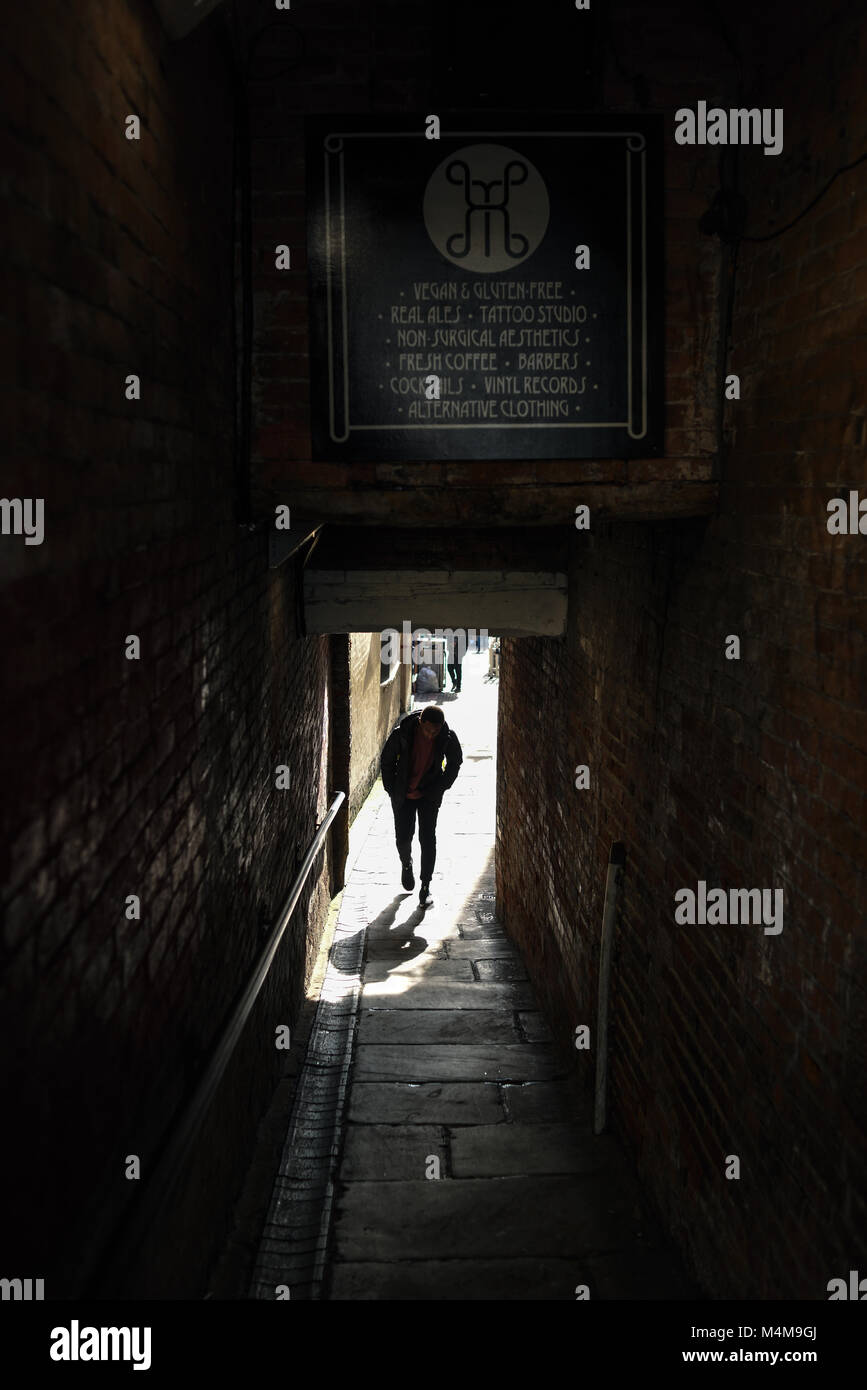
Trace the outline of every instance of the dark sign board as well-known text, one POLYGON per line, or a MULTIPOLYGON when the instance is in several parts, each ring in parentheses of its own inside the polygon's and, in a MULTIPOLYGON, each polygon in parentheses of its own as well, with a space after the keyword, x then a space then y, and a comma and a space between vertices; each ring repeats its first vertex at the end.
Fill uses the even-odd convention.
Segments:
POLYGON ((658 117, 443 117, 439 140, 425 138, 425 118, 312 117, 307 123, 308 236, 311 300, 311 384, 314 457, 325 459, 423 459, 649 457, 662 452, 662 119, 658 117))

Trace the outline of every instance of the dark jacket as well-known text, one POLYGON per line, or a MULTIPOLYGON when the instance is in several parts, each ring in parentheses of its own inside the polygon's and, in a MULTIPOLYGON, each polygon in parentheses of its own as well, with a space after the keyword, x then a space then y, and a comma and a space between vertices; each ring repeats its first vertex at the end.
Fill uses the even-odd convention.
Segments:
MULTIPOLYGON (((412 762, 412 751, 415 737, 425 737, 417 731, 422 711, 413 711, 402 719, 389 736, 381 756, 381 772, 383 785, 396 808, 405 803, 412 762)), ((423 799, 441 801, 443 793, 452 786, 458 775, 464 757, 457 737, 445 721, 433 742, 433 761, 420 780, 418 789, 423 799)))
MULTIPOLYGON (((447 665, 460 665, 467 649, 466 644, 467 640, 465 630, 461 641, 456 636, 452 636, 446 639, 447 659, 447 665)), ((461 629, 455 628, 450 630, 455 633, 461 629)))

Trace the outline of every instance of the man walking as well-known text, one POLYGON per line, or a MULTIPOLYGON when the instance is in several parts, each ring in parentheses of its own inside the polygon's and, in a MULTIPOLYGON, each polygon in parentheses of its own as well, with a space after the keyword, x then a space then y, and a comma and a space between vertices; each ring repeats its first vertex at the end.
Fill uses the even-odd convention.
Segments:
POLYGON ((466 635, 462 629, 446 629, 447 659, 447 667, 449 676, 451 680, 451 692, 460 693, 461 689, 461 665, 465 652, 465 645, 466 635))
POLYGON ((394 816, 396 843, 402 866, 402 886, 410 892, 415 884, 412 865, 412 846, 417 812, 421 856, 419 905, 424 908, 434 905, 430 887, 436 859, 436 821, 444 792, 452 786, 458 775, 463 756, 457 735, 448 727, 442 709, 429 705, 421 712, 415 711, 404 717, 388 738, 381 757, 381 773, 384 788, 391 798, 394 816))

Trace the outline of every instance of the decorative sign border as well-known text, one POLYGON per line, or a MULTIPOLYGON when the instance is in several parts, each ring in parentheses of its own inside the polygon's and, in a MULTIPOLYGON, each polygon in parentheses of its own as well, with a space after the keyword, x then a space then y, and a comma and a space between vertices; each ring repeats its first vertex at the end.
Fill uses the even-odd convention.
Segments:
MULTIPOLYGON (((334 128, 320 138, 324 195, 325 317, 327 344, 327 399, 328 441, 335 450, 329 457, 347 457, 344 447, 354 434, 387 435, 453 431, 577 430, 625 430, 629 440, 636 441, 629 453, 661 454, 661 399, 654 429, 660 443, 648 441, 652 409, 648 304, 648 155, 646 131, 630 128, 636 118, 600 117, 600 128, 571 130, 447 128, 448 139, 505 141, 509 139, 534 140, 610 139, 623 141, 626 218, 626 343, 627 419, 610 421, 520 420, 513 423, 495 420, 475 422, 353 423, 350 418, 349 387, 349 345, 346 201, 345 190, 347 142, 363 140, 424 140, 422 130, 334 128), (621 119, 625 122, 622 129, 611 129, 621 119), (635 447, 646 440, 643 450, 635 447)), ((627 451, 606 446, 592 456, 622 456, 627 451)), ((658 345, 662 347, 662 306, 659 302, 658 345)), ((644 124, 653 125, 653 116, 641 118, 644 124)), ((661 224, 659 228, 659 263, 661 267, 661 224)), ((314 440, 317 420, 314 402, 314 440)), ((396 457, 393 448, 386 451, 389 457, 396 457)), ((563 457, 556 450, 547 457, 563 457)), ((313 276, 314 257, 309 262, 313 276)))

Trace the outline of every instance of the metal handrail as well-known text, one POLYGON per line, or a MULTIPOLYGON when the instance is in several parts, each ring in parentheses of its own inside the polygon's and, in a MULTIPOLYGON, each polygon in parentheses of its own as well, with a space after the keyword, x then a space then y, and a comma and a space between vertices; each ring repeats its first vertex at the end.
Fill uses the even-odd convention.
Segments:
MULTIPOLYGON (((338 792, 315 836, 289 892, 284 905, 252 972, 246 988, 216 1047, 214 1054, 159 1165, 167 1191, 213 1096, 264 981, 328 829, 345 798, 345 792, 338 792)), ((154 1180, 159 1175, 155 1169, 154 1180)))
MULTIPOLYGON (((336 793, 324 819, 318 828, 274 925, 250 975, 247 985, 217 1043, 213 1056, 168 1143, 156 1164, 143 1196, 150 1197, 155 1194, 163 1200, 170 1192, 195 1135, 210 1104, 269 970, 279 945, 328 830, 347 795, 341 791, 336 793)), ((144 1204, 140 1204, 124 1243, 128 1246, 138 1232, 137 1227, 144 1223, 144 1204)))

